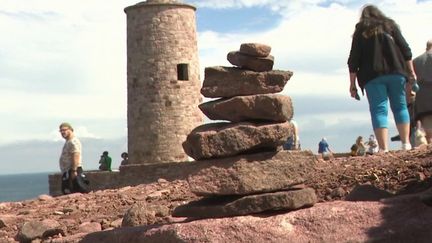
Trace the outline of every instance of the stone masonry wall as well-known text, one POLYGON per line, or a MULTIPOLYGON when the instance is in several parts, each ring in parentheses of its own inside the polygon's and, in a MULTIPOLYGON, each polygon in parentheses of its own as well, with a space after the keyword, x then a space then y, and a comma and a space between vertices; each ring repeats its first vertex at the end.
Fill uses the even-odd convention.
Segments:
POLYGON ((203 121, 202 113, 198 110, 198 105, 201 101, 200 88, 198 52, 197 47, 196 30, 195 7, 175 1, 159 0, 152 0, 124 8, 127 15, 127 50, 128 134, 128 141, 129 163, 134 164, 143 164, 177 162, 187 161, 188 157, 183 151, 182 144, 189 132, 203 121), (184 71, 178 69, 180 64, 187 67, 184 71), (187 79, 178 75, 179 72, 185 74, 187 79))
MULTIPOLYGON (((194 162, 179 163, 173 162, 171 163, 141 164, 129 165, 120 167, 120 171, 107 172, 105 171, 86 171, 85 174, 90 182, 90 189, 93 191, 109 189, 114 189, 129 186, 135 186, 141 184, 148 184, 156 182, 160 179, 164 179, 168 181, 181 180, 186 180, 187 176, 201 168, 194 162)), ((48 175, 49 187, 49 195, 56 196, 62 195, 61 190, 61 174, 58 173, 48 175)))

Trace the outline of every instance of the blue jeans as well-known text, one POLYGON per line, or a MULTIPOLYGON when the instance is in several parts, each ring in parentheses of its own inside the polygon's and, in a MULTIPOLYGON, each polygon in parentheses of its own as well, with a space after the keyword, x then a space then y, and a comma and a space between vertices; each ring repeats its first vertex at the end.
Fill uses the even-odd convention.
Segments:
POLYGON ((396 74, 392 74, 390 75, 383 75, 371 80, 365 85, 369 106, 373 128, 388 128, 388 99, 390 102, 390 106, 393 113, 396 124, 410 123, 409 113, 407 107, 405 88, 406 81, 404 76, 396 74))

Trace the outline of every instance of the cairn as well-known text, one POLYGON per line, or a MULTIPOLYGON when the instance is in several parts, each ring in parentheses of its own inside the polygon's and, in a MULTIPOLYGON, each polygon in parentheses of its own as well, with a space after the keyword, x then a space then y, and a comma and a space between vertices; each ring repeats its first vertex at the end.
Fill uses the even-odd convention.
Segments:
POLYGON ((217 99, 199 105, 200 110, 209 118, 218 122, 202 125, 191 131, 183 145, 186 154, 198 161, 198 166, 202 165, 202 169, 188 177, 188 182, 192 192, 204 198, 178 207, 173 212, 173 216, 200 218, 225 217, 250 214, 278 210, 293 210, 314 205, 317 200, 314 190, 310 188, 305 188, 303 176, 314 166, 314 155, 309 151, 281 151, 281 147, 290 136, 295 136, 293 124, 289 121, 293 118, 293 106, 290 97, 277 93, 281 92, 293 73, 289 71, 273 70, 274 57, 270 55, 271 47, 261 43, 245 43, 240 46, 240 50, 229 52, 226 59, 236 67, 207 67, 201 93, 205 97, 217 99))

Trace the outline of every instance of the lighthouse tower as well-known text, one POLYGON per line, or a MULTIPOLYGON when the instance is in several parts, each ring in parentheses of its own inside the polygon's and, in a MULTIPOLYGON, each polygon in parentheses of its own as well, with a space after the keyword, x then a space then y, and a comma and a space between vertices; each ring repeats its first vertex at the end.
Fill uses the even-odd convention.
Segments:
POLYGON ((128 143, 129 163, 134 164, 146 164, 187 161, 188 157, 183 151, 182 144, 191 130, 203 123, 203 117, 198 107, 201 102, 200 88, 198 51, 197 44, 195 8, 196 7, 173 0, 149 0, 124 8, 127 17, 127 95, 128 143))

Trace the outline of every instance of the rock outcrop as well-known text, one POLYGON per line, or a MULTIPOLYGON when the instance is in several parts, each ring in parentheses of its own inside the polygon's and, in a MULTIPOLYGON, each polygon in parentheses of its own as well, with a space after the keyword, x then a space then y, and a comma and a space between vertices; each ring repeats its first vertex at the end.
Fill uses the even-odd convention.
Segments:
POLYGON ((102 242, 106 243, 123 242, 252 242, 361 242, 430 242, 432 235, 430 228, 432 221, 432 207, 428 207, 421 203, 417 195, 410 195, 381 201, 369 202, 355 202, 339 201, 324 203, 317 203, 312 207, 290 212, 279 212, 279 214, 263 214, 213 219, 205 219, 154 227, 124 228, 104 233, 86 235, 82 243, 102 242))
MULTIPOLYGON (((194 220, 190 218, 170 216, 174 210, 190 202, 199 201, 203 198, 192 193, 189 184, 183 180, 172 181, 160 180, 155 183, 92 192, 88 194, 76 194, 54 197, 43 195, 33 199, 19 202, 0 202, 0 242, 11 243, 19 242, 18 235, 26 222, 41 222, 48 219, 57 221, 60 225, 59 235, 42 234, 42 238, 36 238, 32 242, 51 243, 90 242, 94 243, 127 242, 159 242, 248 242, 275 241, 279 239, 284 242, 429 242, 431 237, 430 224, 432 208, 421 202, 426 190, 432 186, 432 144, 427 147, 410 151, 392 151, 388 153, 370 156, 340 157, 321 162, 316 161, 312 162, 313 169, 302 176, 305 183, 291 186, 291 191, 306 188, 314 188, 319 202, 311 207, 264 212, 251 215, 194 220), (127 215, 130 208, 145 202, 144 210, 134 211, 138 214, 150 210, 149 215, 155 215, 156 223, 148 225, 143 221, 143 225, 122 227, 122 221, 127 215)), ((189 162, 199 170, 209 169, 215 165, 211 160, 189 162)), ((250 155, 240 155, 235 157, 225 158, 225 169, 229 171, 229 161, 233 162, 244 156, 244 163, 251 159, 250 155)), ((301 171, 308 164, 300 163, 291 163, 292 171, 301 171)), ((252 156, 263 156, 254 160, 264 162, 272 156, 259 153, 252 156)), ((277 153, 283 157, 290 153, 306 153, 306 151, 285 151, 277 153)), ((253 163, 248 169, 262 171, 261 165, 253 163)), ((279 157, 281 161, 286 159, 279 157)))

